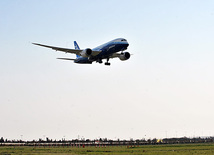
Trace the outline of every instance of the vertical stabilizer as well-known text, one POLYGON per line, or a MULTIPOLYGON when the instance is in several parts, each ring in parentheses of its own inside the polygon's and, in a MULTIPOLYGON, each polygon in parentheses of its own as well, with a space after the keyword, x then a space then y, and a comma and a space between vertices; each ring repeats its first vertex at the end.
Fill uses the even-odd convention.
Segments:
MULTIPOLYGON (((75 49, 76 49, 80 50, 79 46, 75 40, 74 43, 75 49)), ((75 56, 78 58, 81 56, 77 55, 75 56)))

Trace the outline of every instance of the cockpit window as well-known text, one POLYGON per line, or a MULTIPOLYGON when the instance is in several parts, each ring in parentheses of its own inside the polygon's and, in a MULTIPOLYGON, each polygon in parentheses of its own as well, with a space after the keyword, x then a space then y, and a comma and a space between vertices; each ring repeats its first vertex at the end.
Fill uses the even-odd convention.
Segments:
POLYGON ((126 41, 126 39, 122 39, 121 41, 126 41))

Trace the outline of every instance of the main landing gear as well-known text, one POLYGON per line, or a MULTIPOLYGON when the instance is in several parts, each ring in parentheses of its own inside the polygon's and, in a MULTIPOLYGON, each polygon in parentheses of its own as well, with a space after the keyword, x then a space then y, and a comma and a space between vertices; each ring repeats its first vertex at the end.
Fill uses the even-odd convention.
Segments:
POLYGON ((111 66, 110 65, 109 61, 108 63, 109 59, 110 58, 107 58, 107 62, 105 62, 105 65, 111 66))
POLYGON ((102 59, 98 59, 97 62, 101 64, 102 63, 103 63, 102 59))
MULTIPOLYGON (((110 66, 109 59, 110 58, 107 58, 107 62, 105 62, 105 66, 106 65, 110 66)), ((98 59, 96 62, 101 63, 99 64, 103 63, 102 59, 98 59)))

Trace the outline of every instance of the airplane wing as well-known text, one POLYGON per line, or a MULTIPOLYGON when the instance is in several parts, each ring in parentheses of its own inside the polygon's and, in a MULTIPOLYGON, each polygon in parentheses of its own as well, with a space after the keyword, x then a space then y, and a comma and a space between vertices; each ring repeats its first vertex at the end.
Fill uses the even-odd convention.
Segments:
POLYGON ((121 53, 114 53, 108 58, 118 58, 123 61, 126 60, 128 60, 129 59, 131 55, 134 55, 129 53, 130 52, 123 52, 121 53))
MULTIPOLYGON (((40 44, 38 43, 32 43, 32 44, 44 47, 50 48, 57 51, 61 51, 66 53, 70 53, 74 54, 81 55, 80 53, 84 50, 74 49, 64 48, 52 46, 40 44)), ((92 51, 92 54, 90 55, 94 56, 98 55, 101 51, 92 51)))
POLYGON ((36 43, 32 43, 32 44, 44 47, 50 48, 57 51, 60 51, 68 53, 78 54, 79 56, 79 53, 83 50, 71 49, 67 48, 63 48, 52 46, 45 45, 36 43))
POLYGON ((114 53, 109 57, 112 58, 117 58, 122 54, 120 53, 114 53))
POLYGON ((73 60, 73 61, 77 59, 67 58, 58 58, 56 59, 67 60, 73 60))

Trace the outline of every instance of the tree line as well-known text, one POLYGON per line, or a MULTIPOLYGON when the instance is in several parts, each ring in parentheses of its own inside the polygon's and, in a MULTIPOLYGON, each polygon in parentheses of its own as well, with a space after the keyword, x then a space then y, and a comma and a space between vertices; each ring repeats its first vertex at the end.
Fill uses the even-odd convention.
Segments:
POLYGON ((88 139, 77 139, 67 140, 63 139, 59 140, 54 140, 47 137, 45 140, 40 138, 41 139, 28 141, 20 140, 9 140, 2 137, 0 139, 0 143, 3 144, 9 143, 12 144, 20 143, 27 144, 71 144, 98 145, 141 145, 168 144, 173 144, 192 143, 210 143, 214 142, 214 137, 197 137, 191 138, 185 137, 177 138, 173 138, 155 139, 157 138, 151 139, 139 139, 119 140, 121 139, 113 140, 105 138, 101 138, 92 140, 88 139))

